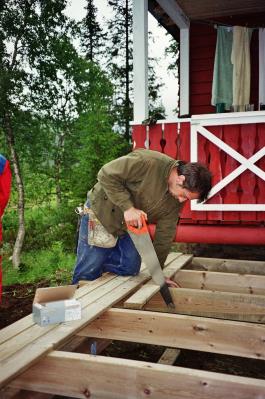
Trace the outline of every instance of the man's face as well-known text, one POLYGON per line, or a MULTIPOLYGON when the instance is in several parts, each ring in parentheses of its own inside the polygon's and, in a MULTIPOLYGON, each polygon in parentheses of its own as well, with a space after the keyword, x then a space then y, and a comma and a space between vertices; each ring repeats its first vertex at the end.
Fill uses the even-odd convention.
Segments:
POLYGON ((189 189, 183 187, 183 184, 185 180, 185 176, 181 175, 178 175, 175 168, 171 171, 168 182, 168 189, 171 195, 175 198, 181 203, 185 202, 186 200, 190 200, 199 199, 199 193, 197 192, 192 192, 188 190, 189 189))

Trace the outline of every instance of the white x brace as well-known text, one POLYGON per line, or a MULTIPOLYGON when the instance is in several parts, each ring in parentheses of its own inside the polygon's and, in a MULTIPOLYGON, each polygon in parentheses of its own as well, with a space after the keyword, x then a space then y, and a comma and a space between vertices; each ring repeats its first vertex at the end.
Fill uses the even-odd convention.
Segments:
MULTIPOLYGON (((237 113, 236 118, 230 116, 229 119, 225 120, 227 118, 220 119, 221 115, 217 118, 213 119, 212 117, 207 120, 192 120, 191 125, 191 161, 194 162, 198 161, 198 134, 200 134, 224 151, 242 165, 238 167, 215 185, 210 192, 208 199, 213 197, 217 193, 246 170, 248 169, 261 178, 265 182, 265 172, 254 164, 265 155, 265 147, 262 148, 248 159, 216 136, 204 127, 203 125, 225 125, 229 124, 265 122, 265 118, 260 118, 260 114, 258 118, 248 118, 245 112, 240 121, 238 116, 242 113, 237 113)), ((199 204, 195 199, 191 203, 191 210, 216 211, 265 211, 265 204, 207 204, 207 201, 199 204)))

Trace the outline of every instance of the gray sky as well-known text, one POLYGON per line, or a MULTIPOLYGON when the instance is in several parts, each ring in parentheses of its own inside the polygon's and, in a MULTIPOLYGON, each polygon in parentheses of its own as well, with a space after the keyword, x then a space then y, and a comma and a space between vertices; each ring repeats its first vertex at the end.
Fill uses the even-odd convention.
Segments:
MULTIPOLYGON (((165 58, 164 53, 165 48, 168 44, 169 40, 163 28, 159 27, 157 22, 153 16, 149 12, 148 23, 148 29, 152 32, 154 39, 154 43, 150 42, 148 50, 151 57, 156 57, 160 58, 156 71, 157 76, 161 78, 165 86, 161 90, 161 94, 163 105, 166 107, 167 119, 171 119, 177 116, 172 111, 177 105, 177 82, 172 73, 167 71, 168 62, 165 58)), ((70 0, 67 9, 67 14, 77 20, 81 20, 85 14, 84 8, 86 4, 86 0, 70 0)), ((111 16, 111 11, 107 4, 107 0, 95 0, 95 5, 98 9, 98 16, 101 23, 111 16)))

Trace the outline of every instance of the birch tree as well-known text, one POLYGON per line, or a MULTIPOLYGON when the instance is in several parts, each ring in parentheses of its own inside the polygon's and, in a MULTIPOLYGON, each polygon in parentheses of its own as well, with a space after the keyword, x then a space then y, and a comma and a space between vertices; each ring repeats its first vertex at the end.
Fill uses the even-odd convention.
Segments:
MULTIPOLYGON (((55 39, 62 36, 66 37, 71 24, 67 19, 63 12, 66 6, 66 0, 10 0, 0 2, 0 121, 8 146, 18 194, 18 212, 19 224, 17 236, 13 251, 12 260, 14 267, 18 267, 20 263, 20 254, 22 249, 25 233, 25 221, 24 212, 25 206, 24 183, 20 163, 21 157, 17 140, 19 135, 18 116, 23 111, 33 110, 34 106, 31 95, 33 89, 32 83, 37 75, 43 73, 52 74, 56 63, 56 52, 59 48, 54 45, 55 39)), ((34 90, 38 90, 37 85, 34 90)))

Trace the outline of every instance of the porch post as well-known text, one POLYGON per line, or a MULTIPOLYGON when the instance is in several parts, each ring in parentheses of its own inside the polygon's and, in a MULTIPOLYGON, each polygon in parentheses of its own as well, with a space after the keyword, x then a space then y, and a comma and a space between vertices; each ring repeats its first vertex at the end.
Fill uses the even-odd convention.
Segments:
POLYGON ((180 113, 179 111, 180 116, 189 115, 189 77, 190 73, 189 58, 189 28, 181 28, 180 31, 180 113))
POLYGON ((140 123, 149 116, 148 113, 148 0, 133 0, 133 78, 134 100, 134 120, 140 123))
POLYGON ((189 115, 189 73, 190 75, 189 66, 189 29, 190 23, 189 19, 181 8, 176 0, 156 0, 157 2, 177 26, 180 30, 180 79, 179 84, 180 90, 179 94, 180 100, 180 109, 179 116, 189 115))

